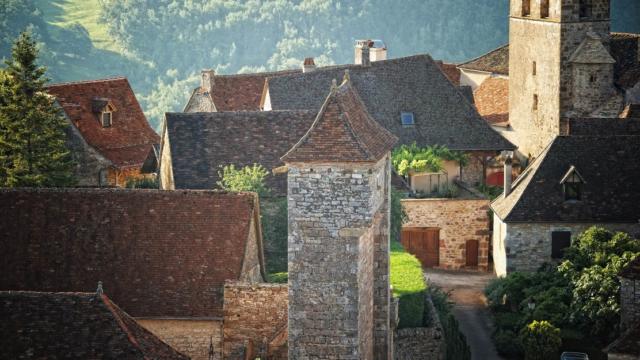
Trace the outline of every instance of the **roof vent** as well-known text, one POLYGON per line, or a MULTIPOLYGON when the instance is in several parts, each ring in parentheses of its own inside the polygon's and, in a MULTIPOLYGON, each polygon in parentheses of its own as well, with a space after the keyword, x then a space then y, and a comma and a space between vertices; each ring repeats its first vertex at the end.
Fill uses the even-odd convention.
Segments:
POLYGON ((379 61, 387 59, 387 48, 382 40, 357 40, 355 47, 355 64, 366 66, 369 66, 371 62, 379 61))
POLYGON ((303 73, 305 73, 313 71, 316 69, 316 65, 313 57, 306 57, 303 64, 303 73))

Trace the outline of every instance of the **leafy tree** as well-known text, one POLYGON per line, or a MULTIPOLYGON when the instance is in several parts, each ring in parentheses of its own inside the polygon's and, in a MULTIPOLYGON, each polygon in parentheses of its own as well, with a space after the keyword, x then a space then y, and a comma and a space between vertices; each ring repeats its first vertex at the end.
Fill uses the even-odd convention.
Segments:
POLYGON ((11 59, 5 62, 7 66, 0 78, 0 166, 0 186, 10 187, 25 186, 68 186, 74 183, 72 171, 74 165, 69 151, 66 147, 66 139, 65 128, 69 125, 55 104, 54 99, 47 94, 44 86, 47 80, 44 76, 46 70, 36 63, 38 52, 35 42, 28 32, 23 32, 14 43, 11 59))
POLYGON ((236 192, 243 191, 249 191, 256 192, 260 197, 268 195, 270 192, 265 183, 265 178, 269 175, 268 171, 258 164, 254 164, 253 166, 246 166, 240 169, 238 169, 233 165, 224 166, 219 174, 221 181, 218 181, 217 185, 224 190, 236 192))
POLYGON ((401 230, 403 223, 405 223, 407 219, 407 215, 401 203, 401 199, 403 198, 403 194, 399 190, 392 189, 391 192, 390 215, 390 236, 392 241, 400 241, 401 230))
POLYGON ((395 149, 392 154, 392 164, 399 175, 406 176, 410 171, 423 172, 438 172, 442 170, 442 164, 444 160, 455 161, 464 167, 468 162, 468 156, 462 152, 452 151, 445 147, 436 145, 423 148, 418 147, 415 142, 411 145, 403 145, 395 149))
POLYGON ((546 360, 556 357, 562 342, 560 335, 560 330, 547 321, 535 321, 535 320, 522 329, 520 333, 520 340, 523 346, 526 360, 546 360))

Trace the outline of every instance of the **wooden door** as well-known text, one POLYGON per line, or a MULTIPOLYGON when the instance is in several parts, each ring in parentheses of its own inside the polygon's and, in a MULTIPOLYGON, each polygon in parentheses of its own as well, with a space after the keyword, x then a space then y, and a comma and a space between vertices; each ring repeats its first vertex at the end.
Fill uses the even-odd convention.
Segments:
POLYGON ((402 230, 401 239, 401 243, 408 252, 416 256, 425 268, 434 267, 439 265, 439 229, 435 228, 406 228, 402 230))
POLYGON ((479 244, 478 240, 468 240, 466 243, 466 266, 474 266, 472 267, 478 266, 478 258, 479 244))

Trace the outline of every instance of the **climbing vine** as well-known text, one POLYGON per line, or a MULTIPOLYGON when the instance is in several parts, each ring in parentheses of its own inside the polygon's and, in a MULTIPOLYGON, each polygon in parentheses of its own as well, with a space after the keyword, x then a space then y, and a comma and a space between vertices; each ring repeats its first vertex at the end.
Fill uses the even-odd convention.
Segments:
POLYGON ((456 161, 462 166, 466 166, 469 160, 468 155, 458 151, 454 151, 450 150, 446 147, 437 145, 421 148, 414 143, 410 145, 403 145, 392 152, 392 163, 396 172, 402 176, 407 175, 409 171, 422 172, 439 172, 443 169, 442 161, 456 161))

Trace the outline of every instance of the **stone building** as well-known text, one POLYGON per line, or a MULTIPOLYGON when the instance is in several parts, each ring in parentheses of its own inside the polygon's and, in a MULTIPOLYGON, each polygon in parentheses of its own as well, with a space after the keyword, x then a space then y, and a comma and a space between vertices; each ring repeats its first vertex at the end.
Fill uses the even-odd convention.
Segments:
POLYGON ((288 343, 290 359, 392 359, 392 337, 390 329, 389 251, 390 152, 397 139, 371 117, 349 80, 338 87, 334 84, 310 129, 282 159, 288 167, 289 264, 288 343))
MULTIPOLYGON (((147 161, 153 165, 155 158, 154 146, 159 146, 160 138, 150 126, 127 79, 123 78, 107 79, 47 85, 47 92, 55 97, 70 125, 67 130, 68 142, 73 157, 77 164, 75 175, 80 186, 100 187, 105 186, 124 186, 128 178, 144 177, 143 164, 147 161)), ((153 166, 147 171, 155 172, 153 166)))
POLYGON ((611 230, 627 232, 633 236, 640 236, 640 206, 640 194, 637 190, 640 186, 640 164, 636 161, 640 155, 640 131, 632 135, 627 132, 640 126, 628 126, 630 122, 640 123, 640 120, 598 119, 589 119, 572 124, 574 135, 557 137, 523 172, 511 187, 506 180, 505 192, 491 204, 494 214, 493 245, 493 256, 496 273, 501 276, 513 271, 535 271, 544 263, 549 263, 562 259, 563 249, 569 246, 572 239, 593 225, 602 226, 611 230))
POLYGON ((45 359, 56 358, 144 360, 148 359, 167 360, 185 360, 189 358, 173 349, 140 325, 102 293, 62 293, 15 291, 0 291, 0 316, 2 323, 0 330, 0 345, 2 349, 2 359, 45 359))
POLYGON ((620 307, 621 327, 622 335, 615 341, 607 347, 606 351, 610 360, 628 360, 640 358, 640 257, 638 257, 627 266, 621 273, 619 277, 621 282, 620 291, 620 307))
POLYGON ((85 292, 94 290, 99 281, 103 282, 104 292, 142 326, 177 350, 193 359, 209 359, 211 348, 213 359, 221 359, 222 345, 223 291, 226 279, 254 283, 264 281, 264 265, 258 199, 253 193, 229 193, 210 191, 180 191, 101 189, 0 189, 0 252, 4 255, 0 265, 0 290, 16 290, 68 292, 85 292))

